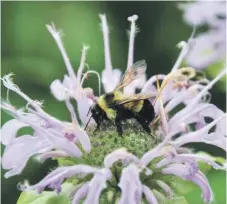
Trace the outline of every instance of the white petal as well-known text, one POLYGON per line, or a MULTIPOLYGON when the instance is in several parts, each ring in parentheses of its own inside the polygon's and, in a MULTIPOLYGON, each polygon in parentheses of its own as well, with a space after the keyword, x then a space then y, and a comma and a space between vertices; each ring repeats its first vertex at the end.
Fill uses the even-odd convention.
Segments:
POLYGON ((17 119, 13 119, 9 121, 4 124, 1 129, 1 140, 2 144, 7 145, 9 145, 16 136, 17 135, 17 131, 21 128, 28 126, 28 125, 24 123, 17 120, 17 119))
POLYGON ((202 196, 204 201, 207 202, 211 203, 213 200, 213 193, 208 181, 205 176, 200 170, 199 173, 198 173, 190 180, 192 181, 200 187, 202 191, 202 196))
POLYGON ((222 119, 217 123, 216 131, 214 131, 218 134, 227 136, 226 135, 226 124, 227 120, 226 122, 226 117, 222 119))
POLYGON ((49 174, 43 179, 38 183, 30 187, 31 190, 35 190, 42 189, 42 190, 47 186, 51 184, 59 183, 60 180, 62 183, 65 178, 68 178, 74 175, 81 174, 85 174, 85 175, 97 172, 98 170, 98 169, 85 165, 76 165, 74 166, 60 167, 56 169, 49 174))
POLYGON ((66 153, 62 151, 51 151, 43 154, 42 154, 38 157, 39 161, 44 161, 50 158, 66 157, 67 157, 71 156, 66 153))
POLYGON ((132 83, 128 85, 124 88, 124 93, 127 97, 128 96, 135 94, 137 86, 136 88, 136 84, 132 83))
POLYGON ((137 88, 141 90, 146 82, 146 72, 145 74, 146 68, 137 68, 137 70, 136 79, 130 83, 130 84, 125 87, 123 91, 125 93, 123 94, 130 95, 135 94, 137 88))
POLYGON ((210 129, 224 118, 226 118, 226 115, 224 114, 215 120, 204 127, 194 132, 190 132, 181 136, 181 137, 177 139, 173 142, 170 143, 177 146, 179 146, 178 147, 191 142, 203 142, 219 146, 220 145, 216 143, 226 141, 226 139, 225 135, 218 135, 220 134, 216 133, 216 140, 214 136, 212 139, 213 134, 208 134, 208 132, 210 129))
POLYGON ((204 86, 197 85, 197 84, 192 86, 186 90, 184 90, 178 93, 175 97, 171 99, 169 103, 165 106, 165 110, 168 112, 169 112, 175 107, 181 103, 185 103, 190 99, 191 99, 197 95, 197 91, 200 87, 200 89, 204 86))
POLYGON ((86 153, 89 153, 91 149, 91 146, 89 137, 86 132, 82 129, 78 127, 78 129, 77 127, 74 133, 78 139, 84 149, 86 153))
POLYGON ((54 144, 55 148, 62 150, 68 154, 72 156, 79 157, 83 156, 82 155, 82 152, 80 150, 76 145, 74 142, 69 141, 65 138, 55 137, 56 138, 52 138, 53 146, 54 144))
POLYGON ((2 165, 4 169, 12 169, 4 175, 7 178, 11 176, 16 175, 21 173, 30 157, 38 153, 43 153, 50 150, 52 147, 48 142, 37 137, 33 137, 28 135, 25 135, 14 139, 13 143, 9 146, 7 146, 4 152, 2 160, 2 165))
POLYGON ((149 164, 154 158, 155 160, 155 158, 160 156, 163 155, 162 149, 166 142, 167 141, 164 141, 157 146, 151 150, 145 153, 142 157, 140 161, 141 161, 141 163, 145 165, 145 166, 149 164))
MULTIPOLYGON (((81 98, 77 99, 77 103, 78 113, 79 113, 80 119, 85 127, 85 125, 86 125, 91 115, 91 113, 88 115, 89 108, 93 105, 93 101, 90 99, 86 97, 82 96, 81 98)), ((91 127, 95 125, 95 122, 93 118, 92 118, 89 123, 88 127, 91 127)))
POLYGON ((163 169, 162 172, 164 174, 170 174, 178 176, 184 179, 189 180, 193 182, 199 186, 203 192, 203 198, 205 202, 211 202, 213 198, 212 190, 211 189, 209 185, 209 183, 205 176, 202 172, 198 170, 198 168, 197 166, 195 170, 194 167, 189 165, 175 164, 171 164, 173 165, 169 165, 169 167, 163 169))
POLYGON ((119 149, 117 150, 112 152, 105 157, 104 162, 105 167, 110 168, 111 168, 114 163, 119 160, 122 160, 124 162, 134 161, 135 162, 139 162, 139 159, 134 155, 130 153, 123 149, 119 149))
POLYGON ((212 133, 205 135, 204 136, 203 140, 200 142, 202 142, 216 146, 223 149, 225 151, 226 151, 227 143, 227 137, 219 134, 215 132, 213 133, 212 133))
POLYGON ((142 185, 139 176, 139 171, 136 166, 132 165, 131 165, 126 168, 123 169, 122 174, 120 179, 120 183, 118 185, 121 189, 121 197, 119 203, 120 204, 139 204, 141 203, 142 193, 142 185))
POLYGON ((100 195, 103 189, 106 188, 106 181, 110 179, 112 175, 109 169, 102 169, 101 171, 97 172, 89 183, 89 190, 86 198, 84 202, 84 204, 88 204, 92 203, 95 204, 99 204, 99 201, 100 195))
POLYGON ((72 204, 79 204, 83 198, 84 198, 88 191, 89 187, 89 183, 88 182, 84 184, 83 183, 82 187, 79 188, 76 192, 73 199, 72 204))
POLYGON ((51 91, 54 96, 57 100, 61 101, 65 100, 67 96, 67 92, 65 87, 64 87, 59 79, 55 80, 51 83, 50 88, 51 91))
POLYGON ((104 89, 106 93, 109 92, 113 91, 119 83, 121 78, 121 71, 119 69, 115 69, 110 71, 105 69, 102 73, 102 81, 104 88, 104 89))
MULTIPOLYGON (((143 87, 143 90, 142 88, 141 92, 148 93, 153 92, 157 92, 156 86, 154 84, 156 81, 156 76, 152 76, 145 84, 143 87)), ((166 75, 160 74, 158 75, 157 75, 159 80, 165 80, 163 79, 167 76, 166 75)))

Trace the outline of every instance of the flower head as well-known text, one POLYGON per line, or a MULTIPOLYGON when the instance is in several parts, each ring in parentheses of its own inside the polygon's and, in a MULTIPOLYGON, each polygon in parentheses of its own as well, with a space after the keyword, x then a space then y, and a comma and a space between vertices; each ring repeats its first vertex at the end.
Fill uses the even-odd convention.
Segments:
POLYGON ((40 103, 31 99, 20 90, 12 81, 10 74, 3 77, 2 80, 5 87, 10 90, 15 92, 23 98, 27 103, 25 110, 17 109, 10 104, 2 101, 1 108, 9 113, 16 119, 13 119, 4 124, 1 131, 2 133, 2 142, 6 147, 3 155, 2 162, 3 168, 8 169, 12 169, 4 175, 7 177, 21 173, 27 162, 30 157, 36 154, 45 154, 54 149, 59 149, 63 151, 62 154, 69 156, 82 157, 82 151, 78 147, 76 143, 80 142, 85 152, 90 152, 90 141, 86 132, 81 129, 75 117, 75 113, 71 111, 73 121, 71 123, 58 120, 45 112, 42 108, 40 103), (24 127, 31 127, 34 131, 34 135, 26 135, 16 138, 17 133, 19 129, 24 127))
MULTIPOLYGON (((25 110, 18 109, 7 103, 2 103, 2 108, 10 113, 15 118, 4 125, 2 129, 3 136, 2 143, 6 146, 3 157, 3 168, 11 169, 5 176, 7 177, 18 174, 22 171, 28 159, 35 154, 39 154, 42 161, 48 158, 57 158, 59 166, 45 177, 37 184, 25 187, 24 191, 36 190, 40 193, 47 187, 55 189, 57 193, 61 192, 61 184, 66 181, 74 184, 76 188, 72 192, 72 203, 98 203, 117 202, 123 204, 129 203, 134 204, 141 203, 145 200, 149 203, 162 203, 175 198, 177 195, 175 183, 178 178, 192 182, 199 186, 202 192, 202 197, 205 202, 212 202, 213 194, 206 176, 199 168, 199 162, 207 163, 216 169, 225 170, 226 166, 217 162, 214 157, 206 155, 199 155, 183 145, 193 142, 201 142, 214 145, 225 150, 226 138, 225 126, 226 114, 216 106, 210 103, 210 95, 209 91, 216 82, 226 74, 226 68, 214 79, 209 81, 203 72, 196 71, 193 67, 181 67, 181 62, 190 50, 193 43, 193 36, 186 42, 180 43, 181 52, 173 67, 168 74, 159 74, 146 80, 145 69, 138 69, 135 73, 137 78, 122 91, 127 98, 129 94, 134 94, 136 88, 141 88, 141 95, 152 93, 149 99, 155 111, 155 118, 151 124, 152 130, 151 134, 144 133, 143 129, 139 129, 138 125, 129 120, 123 137, 118 136, 110 123, 99 131, 93 132, 94 120, 86 133, 80 126, 74 108, 70 102, 70 98, 76 101, 80 118, 84 127, 90 115, 86 114, 93 103, 94 105, 97 100, 91 88, 83 88, 83 82, 87 73, 95 73, 99 77, 98 73, 92 70, 87 71, 83 77, 87 47, 83 47, 81 63, 76 74, 73 70, 65 51, 61 39, 61 33, 55 29, 54 25, 47 25, 48 29, 53 36, 61 52, 67 68, 68 74, 63 81, 55 80, 51 85, 52 92, 57 99, 64 101, 71 115, 72 121, 68 122, 61 121, 49 115, 42 109, 41 105, 24 94, 12 81, 9 74, 2 78, 3 84, 7 89, 15 92, 25 99, 27 103, 25 110), (16 137, 17 130, 27 126, 33 127, 34 135, 27 135, 16 137), (212 122, 205 121, 207 117, 211 118, 212 122)), ((119 82, 121 74, 120 70, 112 68, 110 56, 108 28, 106 15, 100 15, 104 41, 105 59, 105 66, 101 80, 106 92, 113 91, 119 82)), ((129 37, 129 53, 127 71, 133 64, 134 41, 137 28, 135 23, 138 17, 136 14, 128 18, 131 23, 131 29, 129 37)))

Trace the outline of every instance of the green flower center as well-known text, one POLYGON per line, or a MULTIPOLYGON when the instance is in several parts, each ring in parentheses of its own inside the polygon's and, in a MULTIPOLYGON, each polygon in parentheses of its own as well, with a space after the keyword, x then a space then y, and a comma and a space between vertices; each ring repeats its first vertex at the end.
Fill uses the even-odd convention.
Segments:
POLYGON ((107 123, 99 130, 94 132, 94 130, 88 130, 88 135, 90 136, 91 146, 91 152, 83 154, 82 158, 72 158, 72 157, 65 159, 58 159, 60 165, 66 165, 85 164, 93 166, 103 167, 103 162, 106 155, 120 148, 126 148, 128 152, 133 154, 140 158, 144 153, 150 150, 160 142, 160 138, 159 138, 153 133, 149 134, 144 131, 139 125, 133 121, 128 121, 124 126, 123 136, 119 136, 116 130, 116 126, 107 123))
MULTIPOLYGON (((90 165, 91 166, 100 168, 105 167, 103 163, 105 156, 117 149, 121 148, 125 148, 129 152, 135 155, 140 159, 143 155, 143 154, 152 149, 161 142, 160 137, 153 132, 150 134, 146 133, 135 121, 129 121, 124 124, 124 128, 123 137, 119 136, 114 125, 110 125, 109 123, 103 125, 101 129, 95 132, 92 130, 88 130, 88 134, 90 138, 92 148, 90 153, 84 153, 82 158, 76 158, 72 157, 64 158, 57 158, 59 166, 70 166, 80 164, 90 165)), ((162 157, 158 157, 151 162, 147 167, 148 169, 152 170, 152 174, 148 176, 145 172, 145 169, 140 172, 140 179, 142 183, 146 185, 151 189, 155 189, 158 199, 161 203, 165 199, 164 192, 157 183, 158 180, 162 180, 172 187, 173 187, 173 182, 176 178, 170 175, 162 175, 161 170, 155 167, 157 163, 162 159, 162 157)), ((115 203, 120 197, 121 191, 118 186, 123 168, 126 168, 122 162, 118 161, 111 167, 111 171, 113 176, 111 180, 107 182, 107 188, 103 190, 100 200, 100 203, 115 203)), ((76 185, 92 180, 92 175, 88 175, 80 178, 74 176, 66 180, 70 182, 76 185)))

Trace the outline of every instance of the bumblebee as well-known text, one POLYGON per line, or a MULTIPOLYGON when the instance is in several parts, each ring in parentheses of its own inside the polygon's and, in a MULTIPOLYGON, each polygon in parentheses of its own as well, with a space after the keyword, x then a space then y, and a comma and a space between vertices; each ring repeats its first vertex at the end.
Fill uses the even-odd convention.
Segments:
MULTIPOLYGON (((153 119, 154 119, 155 115, 154 109, 151 103, 148 99, 151 98, 151 94, 140 93, 128 97, 123 94, 123 88, 125 87, 135 80, 138 67, 139 68, 146 68, 146 64, 144 60, 142 60, 135 63, 131 68, 127 70, 122 79, 120 83, 113 92, 110 92, 102 95, 97 99, 97 103, 90 109, 91 113, 91 117, 94 119, 97 124, 97 127, 95 131, 98 130, 101 124, 105 120, 114 121, 117 128, 117 131, 120 136, 123 134, 122 121, 129 119, 135 119, 142 127, 147 133, 151 133, 151 130, 149 126, 153 119)), ((86 130, 87 124, 85 128, 86 130)))

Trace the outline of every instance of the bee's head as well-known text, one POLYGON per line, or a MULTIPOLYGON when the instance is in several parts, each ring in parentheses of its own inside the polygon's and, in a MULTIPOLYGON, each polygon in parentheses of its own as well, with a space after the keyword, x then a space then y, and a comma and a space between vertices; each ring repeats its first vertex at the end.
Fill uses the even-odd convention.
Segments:
POLYGON ((92 117, 96 120, 95 121, 99 120, 99 118, 103 115, 103 111, 98 104, 96 104, 92 107, 91 108, 92 117))
POLYGON ((87 117, 91 112, 91 115, 85 127, 85 131, 92 117, 94 119, 96 123, 98 123, 102 117, 103 113, 102 109, 100 108, 98 104, 93 105, 95 106, 90 107, 89 112, 88 110, 87 117))

